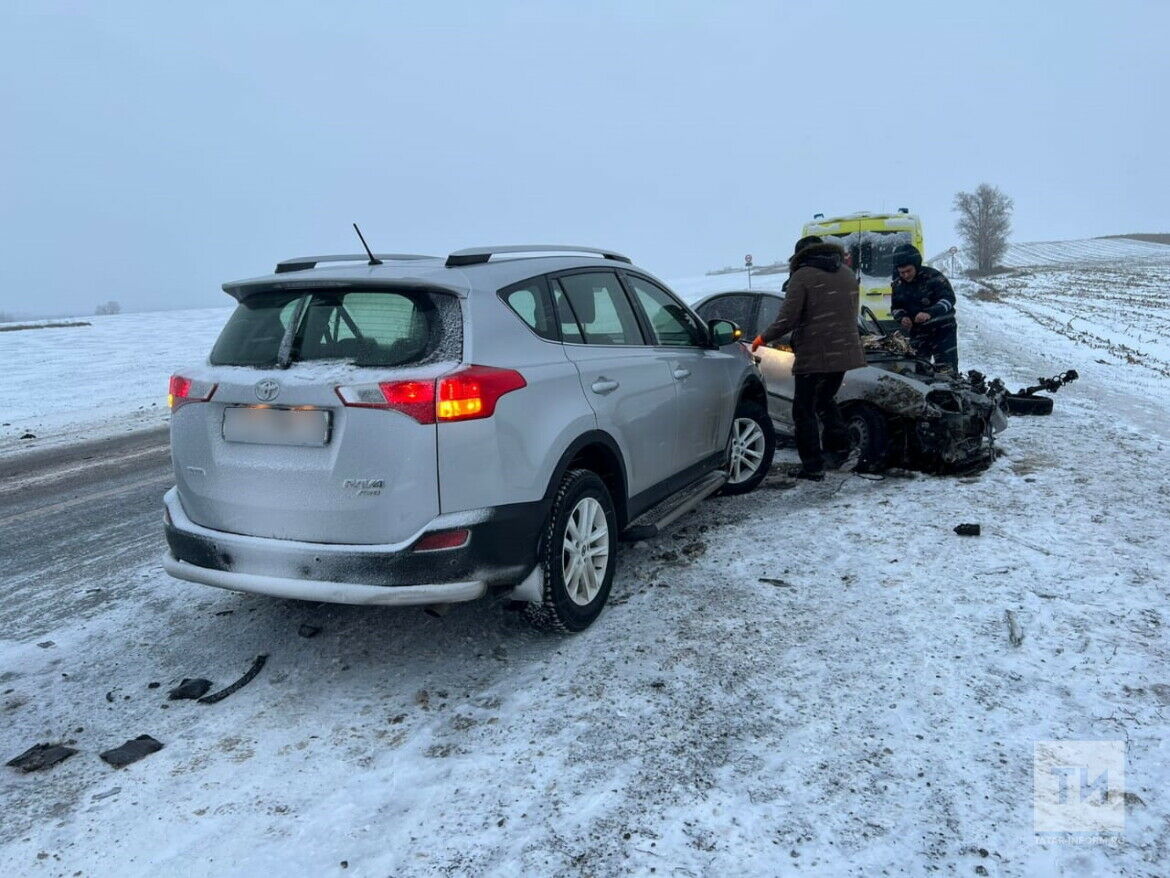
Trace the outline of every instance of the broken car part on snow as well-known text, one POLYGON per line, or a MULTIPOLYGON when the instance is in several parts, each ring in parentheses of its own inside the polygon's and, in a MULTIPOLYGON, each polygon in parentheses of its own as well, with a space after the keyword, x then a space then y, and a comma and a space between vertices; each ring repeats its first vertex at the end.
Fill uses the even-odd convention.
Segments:
POLYGON ((42 743, 33 746, 18 756, 8 761, 5 765, 16 768, 25 773, 47 769, 67 759, 79 751, 75 749, 61 744, 42 743))
POLYGON ((202 697, 197 700, 202 704, 214 704, 233 694, 252 680, 264 666, 268 657, 266 653, 257 656, 249 670, 235 682, 219 691, 202 697))
POLYGON ((1014 394, 1007 392, 1006 387, 1000 379, 987 380, 983 374, 973 370, 968 373, 969 379, 977 391, 997 400, 1002 408, 1008 413, 1014 415, 1047 415, 1052 412, 1054 403, 1051 397, 1038 395, 1041 390, 1054 394, 1061 387, 1076 380, 1080 376, 1076 370, 1071 369, 1050 378, 1038 378, 1036 384, 1019 390, 1014 394))
POLYGON ((101 759, 116 768, 124 767, 162 749, 164 745, 149 735, 142 735, 134 739, 129 740, 120 746, 98 754, 101 759))
POLYGON ((171 689, 168 696, 169 700, 182 700, 186 699, 195 700, 202 698, 212 686, 211 681, 201 678, 189 679, 185 678, 178 687, 171 689))

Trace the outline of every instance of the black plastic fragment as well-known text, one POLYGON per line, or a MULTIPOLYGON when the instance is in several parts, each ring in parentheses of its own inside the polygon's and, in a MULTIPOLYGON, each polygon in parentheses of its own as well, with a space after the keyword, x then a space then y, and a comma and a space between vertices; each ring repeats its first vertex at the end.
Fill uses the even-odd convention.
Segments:
POLYGON ((767 584, 779 587, 793 587, 792 584, 782 579, 762 577, 757 580, 761 583, 767 584))
POLYGON ((8 761, 7 765, 18 769, 25 773, 46 769, 63 761, 78 752, 76 749, 58 744, 43 743, 35 745, 16 757, 8 761))
POLYGON ((171 690, 168 696, 170 700, 193 699, 199 699, 206 694, 211 687, 211 681, 201 678, 188 679, 184 678, 179 686, 171 690))
POLYGON ((981 532, 980 524, 976 523, 962 523, 954 527, 954 531, 957 535, 966 536, 979 536, 981 532))
POLYGON ((149 735, 142 735, 137 738, 130 740, 118 747, 98 754, 101 759, 117 769, 133 763, 163 748, 163 744, 149 735))
POLYGON ((258 655, 249 669, 241 678, 218 692, 200 698, 198 703, 207 704, 214 704, 233 694, 252 680, 263 667, 267 659, 267 654, 258 655))

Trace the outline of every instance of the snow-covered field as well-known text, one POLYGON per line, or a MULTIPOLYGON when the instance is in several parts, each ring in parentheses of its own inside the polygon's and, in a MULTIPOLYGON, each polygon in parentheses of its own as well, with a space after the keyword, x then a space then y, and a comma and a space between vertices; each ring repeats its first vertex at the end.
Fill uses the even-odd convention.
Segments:
POLYGON ((998 301, 1048 329, 1073 341, 1084 350, 1110 354, 1136 366, 1134 380, 1144 384, 1143 371, 1170 377, 1170 254, 1165 261, 1148 266, 1120 263, 1079 267, 1022 269, 981 283, 980 296, 998 301))
MULTIPOLYGON (((753 874, 1160 875, 1170 860, 1170 637, 1168 633, 1170 380, 1162 366, 1170 299, 1170 260, 1105 276, 1099 295, 1073 295, 1100 274, 1075 267, 996 278, 998 292, 959 283, 962 363, 1018 385, 1073 367, 1083 377, 1060 392, 1051 418, 1013 419, 1001 441, 1005 455, 979 477, 865 479, 840 473, 815 486, 772 476, 755 495, 709 501, 661 540, 623 548, 611 605, 591 630, 569 639, 538 635, 497 604, 466 605, 437 620, 418 612, 299 604, 238 595, 171 580, 154 564, 124 571, 113 608, 53 630, 5 631, 0 646, 0 757, 9 758, 37 741, 74 739, 83 753, 43 774, 7 775, 0 789, 0 874, 13 875, 740 875, 753 874), (1033 824, 1033 747, 1042 741, 1122 741, 1126 756, 1126 830, 1110 844, 1073 836, 1036 837, 1033 824), (229 682, 260 652, 271 656, 257 680, 217 706, 167 702, 162 694, 186 675, 229 682), (96 750, 143 732, 165 742, 167 748, 120 772, 97 761, 96 750), (951 530, 959 522, 981 522, 982 537, 959 538, 951 530), (1008 644, 1007 610, 1014 612, 1025 638, 1008 644), (305 621, 323 628, 312 640, 296 636, 305 621)), ((169 370, 207 348, 226 312, 184 315, 119 315, 108 325, 158 317, 152 340, 131 329, 109 329, 115 348, 137 345, 111 368, 134 393, 104 402, 119 429, 132 408, 161 398, 169 370)), ((35 331, 40 368, 27 367, 18 386, 1 375, 0 398, 24 405, 23 423, 100 425, 97 415, 50 402, 63 392, 84 403, 104 389, 67 329, 35 331), (65 361, 73 379, 57 386, 65 361)))
MULTIPOLYGON (((1129 266, 1144 265, 1153 267, 1164 266, 1170 261, 1170 245, 1127 238, 1094 238, 1064 241, 1010 243, 999 264, 1008 269, 1047 267, 1066 267, 1075 270, 1097 265, 1122 264, 1129 266)), ((949 253, 945 252, 934 257, 930 263, 951 276, 961 274, 970 264, 963 252, 949 253)))
MULTIPOLYGON (((749 289, 746 273, 728 273, 715 275, 706 275, 672 279, 666 282, 686 302, 692 303, 709 294, 719 292, 749 289)), ((771 274, 760 276, 752 275, 750 287, 753 291, 779 291, 787 278, 787 274, 771 274)))
POLYGON ((168 378, 177 368, 204 360, 232 308, 222 308, 84 317, 90 325, 0 332, 0 447, 0 454, 165 425, 169 414, 166 405, 168 378), (30 432, 37 439, 21 439, 30 432))
POLYGON ((1058 265, 1083 266, 1094 263, 1125 262, 1132 264, 1150 262, 1164 265, 1170 258, 1170 246, 1162 244, 1126 238, 1096 238, 1080 240, 1020 243, 1011 243, 1001 263, 1006 268, 1058 265))

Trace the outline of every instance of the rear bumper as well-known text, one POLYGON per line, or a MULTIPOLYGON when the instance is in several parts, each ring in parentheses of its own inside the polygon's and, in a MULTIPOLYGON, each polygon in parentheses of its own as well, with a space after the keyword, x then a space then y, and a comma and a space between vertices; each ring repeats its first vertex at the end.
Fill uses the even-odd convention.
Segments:
POLYGON ((308 542, 267 538, 212 530, 190 521, 183 509, 174 488, 163 497, 169 520, 164 527, 169 549, 162 566, 173 577, 227 589, 279 597, 338 603, 402 606, 475 600, 491 587, 515 585, 534 569, 537 543, 546 515, 545 502, 518 504, 439 516, 416 535, 399 544, 365 545, 308 542), (450 550, 415 552, 410 549, 427 532, 467 528, 471 537, 465 546, 450 550))
POLYGON ((482 581, 411 585, 393 587, 268 576, 210 569, 179 560, 169 554, 163 557, 163 569, 173 577, 235 591, 259 594, 276 597, 344 604, 400 606, 423 605, 462 602, 477 599, 485 593, 487 585, 482 581))

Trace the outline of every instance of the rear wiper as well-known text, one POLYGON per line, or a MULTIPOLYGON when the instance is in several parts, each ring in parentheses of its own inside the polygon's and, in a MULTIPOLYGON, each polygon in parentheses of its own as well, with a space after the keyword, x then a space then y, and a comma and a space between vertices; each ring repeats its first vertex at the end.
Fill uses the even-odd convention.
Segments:
POLYGON ((292 348, 304 311, 311 295, 307 294, 299 299, 292 314, 289 325, 286 329, 279 346, 276 364, 278 368, 288 369, 291 364, 292 348))

